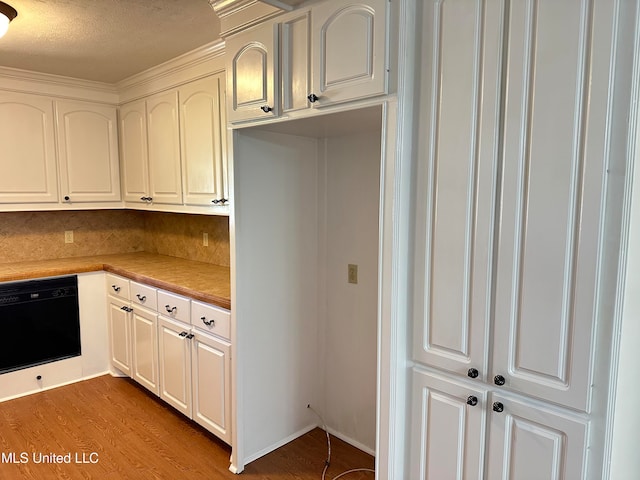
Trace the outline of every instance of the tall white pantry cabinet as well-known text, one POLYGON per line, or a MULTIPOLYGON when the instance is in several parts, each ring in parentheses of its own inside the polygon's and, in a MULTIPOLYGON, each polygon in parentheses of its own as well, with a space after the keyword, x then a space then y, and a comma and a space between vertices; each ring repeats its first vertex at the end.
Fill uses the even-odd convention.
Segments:
MULTIPOLYGON (((410 362, 412 366, 407 479, 608 479, 613 416, 611 388, 615 386, 615 333, 621 302, 617 288, 624 242, 624 218, 630 193, 625 178, 633 132, 630 128, 634 37, 638 3, 600 0, 427 0, 417 3, 415 200, 414 265, 410 362)), ((637 478, 638 472, 628 472, 614 479, 637 478)))

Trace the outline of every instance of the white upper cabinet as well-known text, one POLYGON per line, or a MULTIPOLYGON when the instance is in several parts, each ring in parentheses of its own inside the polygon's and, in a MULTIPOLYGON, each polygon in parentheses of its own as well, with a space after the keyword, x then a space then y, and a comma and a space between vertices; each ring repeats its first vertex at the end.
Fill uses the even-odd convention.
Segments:
POLYGON ((503 180, 496 278, 494 373, 506 377, 505 387, 585 411, 588 407, 591 381, 592 334, 598 307, 598 275, 602 220, 605 205, 603 175, 607 168, 605 150, 607 92, 593 89, 591 85, 607 85, 608 68, 592 68, 603 59, 608 64, 610 46, 595 44, 592 33, 591 2, 580 0, 558 2, 513 2, 510 9, 507 68, 509 84, 505 100, 503 180))
POLYGON ((421 77, 419 133, 420 162, 417 175, 416 262, 416 296, 414 330, 414 357, 423 363, 443 368, 465 376, 470 368, 481 378, 486 376, 487 349, 486 338, 490 319, 491 287, 490 283, 495 201, 498 178, 498 156, 501 48, 501 9, 495 1, 488 1, 486 15, 479 2, 464 1, 425 2, 423 59, 421 77))
POLYGON ((179 88, 180 106, 180 133, 182 158, 184 203, 191 205, 211 205, 226 204, 229 198, 227 184, 226 119, 224 101, 226 84, 224 73, 196 81, 179 88))
POLYGON ((228 38, 225 44, 227 59, 227 91, 229 92, 228 115, 229 121, 234 122, 270 118, 278 114, 278 105, 279 99, 276 88, 276 70, 278 63, 278 33, 277 24, 267 23, 228 38))
POLYGON ((76 102, 58 99, 55 103, 58 130, 57 130, 60 176, 61 197, 64 202, 93 202, 116 201, 121 200, 116 111, 115 107, 84 102, 76 102))
POLYGON ((150 197, 152 202, 166 204, 182 204, 182 187, 180 153, 178 101, 178 94, 176 90, 156 95, 147 99, 147 121, 149 176, 150 197))
POLYGON ((149 194, 148 156, 147 147, 146 102, 142 100, 123 105, 120 109, 120 148, 122 160, 123 195, 126 202, 142 202, 149 194))
POLYGON ((313 61, 312 88, 310 95, 316 95, 309 100, 320 106, 387 93, 386 33, 387 17, 387 0, 368 0, 363 2, 324 2, 312 8, 313 61))
POLYGON ((0 145, 2 145, 2 154, 0 158, 0 203, 19 203, 58 202, 56 158, 54 124, 53 101, 45 97, 4 92, 0 92, 0 145))
POLYGON ((282 109, 283 113, 306 109, 311 105, 308 98, 311 91, 311 19, 309 10, 295 11, 280 19, 282 51, 281 60, 282 90, 282 109))

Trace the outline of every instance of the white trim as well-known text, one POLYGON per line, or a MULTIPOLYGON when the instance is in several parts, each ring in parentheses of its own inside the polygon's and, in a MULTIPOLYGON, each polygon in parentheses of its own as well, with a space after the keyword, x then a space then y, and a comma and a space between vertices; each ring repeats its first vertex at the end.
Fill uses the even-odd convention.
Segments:
MULTIPOLYGON (((376 453, 374 449, 355 440, 333 429, 334 428, 326 427, 329 434, 354 447, 370 455, 375 457, 376 453)), ((318 428, 322 428, 322 426, 318 425, 318 428)))
POLYGON ((0 66, 0 90, 51 96, 67 99, 84 100, 109 104, 116 104, 118 100, 118 92, 116 86, 111 84, 74 78, 7 67, 0 66))
POLYGON ((269 453, 281 447, 318 427, 316 424, 311 424, 298 431, 267 447, 254 454, 251 455, 244 459, 244 465, 248 464, 269 453))
POLYGON ((221 40, 217 40, 200 47, 120 81, 115 86, 120 95, 120 103, 124 103, 180 85, 207 76, 225 71, 225 43, 221 40))

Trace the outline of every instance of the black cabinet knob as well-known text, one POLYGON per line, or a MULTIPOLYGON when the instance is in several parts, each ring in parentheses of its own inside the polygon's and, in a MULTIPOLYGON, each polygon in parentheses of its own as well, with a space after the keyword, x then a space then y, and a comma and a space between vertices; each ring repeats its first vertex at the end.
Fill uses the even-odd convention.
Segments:
POLYGON ((477 397, 472 395, 470 396, 468 396, 467 399, 466 403, 471 406, 473 406, 477 405, 478 401, 477 397))
POLYGON ((268 113, 272 111, 272 108, 270 106, 266 105, 263 106, 259 108, 263 111, 263 112, 268 113))
POLYGON ((504 405, 500 402, 494 402, 492 407, 493 411, 500 413, 504 411, 504 405))
POLYGON ((319 97, 313 93, 312 93, 308 95, 307 98, 310 101, 308 102, 314 103, 319 100, 319 97))
POLYGON ((70 197, 69 196, 65 196, 64 199, 65 201, 69 201, 70 199, 70 197))
POLYGON ((504 385, 506 381, 504 376, 500 375, 496 375, 494 378, 494 381, 495 385, 502 386, 504 385))
POLYGON ((477 378, 479 374, 479 371, 475 368, 469 368, 467 373, 468 377, 473 378, 477 378))

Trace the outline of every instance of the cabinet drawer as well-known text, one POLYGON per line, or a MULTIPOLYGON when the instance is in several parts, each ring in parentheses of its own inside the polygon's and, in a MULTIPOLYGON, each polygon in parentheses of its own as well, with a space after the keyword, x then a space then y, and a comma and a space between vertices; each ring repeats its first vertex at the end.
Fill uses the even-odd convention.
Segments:
POLYGON ((179 295, 160 290, 157 293, 158 312, 162 315, 179 320, 186 323, 190 323, 190 299, 179 295))
POLYGON ((157 311, 157 289, 150 287, 146 285, 131 281, 130 284, 131 296, 131 300, 134 304, 138 304, 146 307, 152 310, 157 311))
POLYGON ((191 320, 192 325, 202 330, 230 340, 230 312, 222 308, 196 301, 192 301, 191 320))
POLYGON ((122 299, 126 300, 130 300, 130 287, 129 280, 112 274, 106 274, 106 284, 109 295, 122 299))

